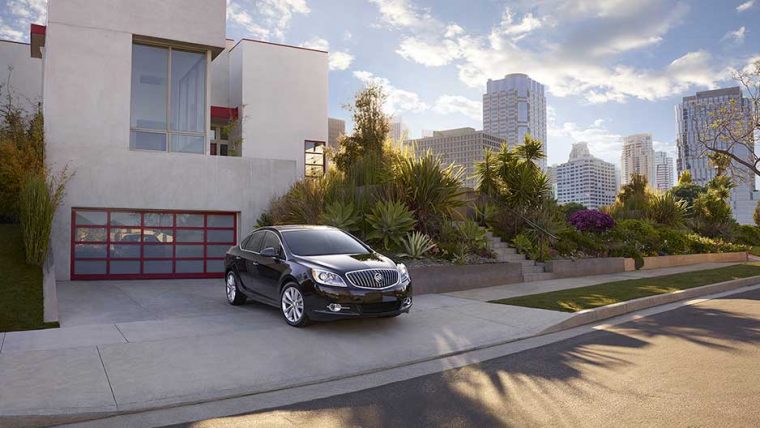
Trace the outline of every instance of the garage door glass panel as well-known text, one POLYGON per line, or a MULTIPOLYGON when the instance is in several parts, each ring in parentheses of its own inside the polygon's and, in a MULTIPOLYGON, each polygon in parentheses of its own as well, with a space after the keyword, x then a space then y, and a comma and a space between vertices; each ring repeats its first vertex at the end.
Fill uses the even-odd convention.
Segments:
POLYGON ((237 231, 234 213, 170 212, 127 210, 85 209, 72 209, 72 228, 71 261, 72 279, 107 279, 194 278, 223 277, 225 252, 235 243, 237 231))

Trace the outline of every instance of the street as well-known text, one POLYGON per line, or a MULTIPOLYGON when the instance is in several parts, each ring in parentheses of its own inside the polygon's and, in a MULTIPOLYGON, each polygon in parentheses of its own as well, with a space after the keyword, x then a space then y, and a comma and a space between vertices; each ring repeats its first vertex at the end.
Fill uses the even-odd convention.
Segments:
POLYGON ((265 411, 180 425, 189 427, 308 426, 414 427, 425 426, 467 427, 518 426, 760 426, 760 312, 760 289, 673 310, 545 346, 470 366, 357 392, 265 411))

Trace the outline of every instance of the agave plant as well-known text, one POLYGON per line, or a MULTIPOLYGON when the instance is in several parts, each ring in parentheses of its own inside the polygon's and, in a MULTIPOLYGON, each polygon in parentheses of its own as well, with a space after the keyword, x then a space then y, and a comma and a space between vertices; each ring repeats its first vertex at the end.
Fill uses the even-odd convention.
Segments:
POLYGON ((411 211, 406 206, 403 202, 390 201, 378 201, 371 211, 366 217, 367 222, 371 230, 367 238, 381 241, 385 249, 389 249, 401 247, 403 239, 413 228, 416 222, 411 211))
POLYGON ((407 234, 407 236, 403 241, 404 252, 399 255, 405 257, 409 257, 415 259, 419 259, 435 248, 435 244, 431 238, 427 235, 417 231, 407 234))
POLYGON ((343 229, 349 231, 356 230, 358 225, 359 216, 354 208, 354 204, 351 202, 344 203, 340 201, 334 201, 326 206, 321 218, 322 223, 343 229))
POLYGON ((461 241, 464 244, 467 251, 474 253, 479 252, 488 248, 488 241, 486 237, 485 232, 475 221, 468 219, 464 221, 458 222, 455 226, 461 241))

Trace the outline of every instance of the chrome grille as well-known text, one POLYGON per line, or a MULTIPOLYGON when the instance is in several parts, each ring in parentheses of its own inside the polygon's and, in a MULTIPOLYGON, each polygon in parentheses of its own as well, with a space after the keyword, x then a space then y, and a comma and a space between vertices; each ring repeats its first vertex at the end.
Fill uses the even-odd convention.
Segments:
POLYGON ((393 269, 369 269, 357 271, 349 272, 346 275, 350 282, 356 287, 374 289, 380 289, 389 287, 397 283, 399 278, 398 270, 393 269))

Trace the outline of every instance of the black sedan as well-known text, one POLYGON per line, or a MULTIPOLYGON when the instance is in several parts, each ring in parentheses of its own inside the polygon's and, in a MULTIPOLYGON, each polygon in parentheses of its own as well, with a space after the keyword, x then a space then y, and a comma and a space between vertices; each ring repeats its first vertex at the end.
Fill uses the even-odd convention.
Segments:
POLYGON ((327 320, 341 318, 376 317, 392 317, 409 311, 412 305, 412 285, 406 267, 376 252, 352 235, 334 227, 294 225, 257 228, 237 246, 230 248, 225 257, 226 293, 229 304, 238 305, 245 303, 248 298, 280 308, 287 323, 297 327, 304 326, 312 320, 327 320))

